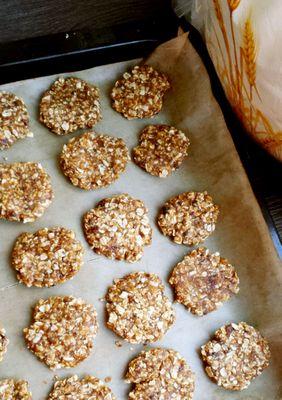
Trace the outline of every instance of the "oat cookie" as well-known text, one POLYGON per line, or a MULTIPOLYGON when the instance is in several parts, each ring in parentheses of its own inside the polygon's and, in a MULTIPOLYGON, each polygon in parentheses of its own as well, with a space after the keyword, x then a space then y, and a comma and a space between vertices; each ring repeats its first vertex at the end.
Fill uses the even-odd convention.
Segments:
POLYGON ((148 211, 144 204, 141 200, 135 199, 126 194, 107 198, 99 202, 97 206, 84 215, 84 230, 87 241, 95 252, 112 259, 123 260, 130 262, 134 262, 140 259, 143 254, 144 246, 150 245, 152 236, 152 230, 149 223, 148 215, 148 211))
POLYGON ((6 379, 4 380, 0 380, 0 396, 1 400, 30 400, 32 399, 32 395, 28 388, 28 382, 23 380, 6 379))
POLYGON ((178 195, 168 200, 162 208, 158 217, 158 224, 163 234, 170 237, 174 242, 191 246, 201 243, 214 231, 219 211, 218 206, 213 203, 212 197, 205 192, 187 192, 178 195))
POLYGON ((267 342, 256 329, 244 322, 237 323, 233 323, 223 326, 215 332, 213 339, 208 342, 201 348, 201 352, 207 375, 217 383, 218 385, 230 390, 242 390, 248 387, 251 382, 256 376, 260 375, 269 364, 270 356, 270 350, 267 342))
POLYGON ((180 166, 186 156, 187 156, 189 144, 190 144, 189 140, 183 132, 171 126, 165 125, 150 125, 142 129, 139 140, 139 145, 133 149, 133 158, 135 163, 152 175, 161 177, 165 177, 169 175, 180 166))
POLYGON ((8 348, 9 341, 6 335, 5 329, 1 328, 0 329, 0 362, 2 361, 4 356, 7 351, 7 346, 8 348))
POLYGON ((87 132, 82 135, 71 139, 68 144, 64 145, 60 158, 60 163, 63 173, 69 178, 73 185, 78 186, 83 189, 89 190, 99 188, 110 185, 113 182, 118 179, 119 175, 124 171, 129 160, 129 152, 123 139, 95 133, 96 132, 87 132))
POLYGON ((80 129, 92 128, 101 118, 101 114, 98 88, 78 78, 72 77, 65 78, 61 77, 55 81, 49 89, 44 93, 40 103, 40 121, 53 132, 59 135, 65 135, 80 129))
POLYGON ((12 221, 31 222, 42 216, 51 203, 53 198, 53 192, 51 184, 50 177, 40 163, 26 162, 18 162, 20 163, 5 164, 0 162, 0 218, 12 221))
POLYGON ((100 380, 95 377, 91 376, 86 376, 80 380, 76 374, 66 379, 56 381, 53 389, 48 398, 48 400, 68 400, 66 399, 83 400, 91 399, 100 400, 115 400, 115 397, 110 389, 100 380))
POLYGON ((171 303, 164 292, 164 286, 158 275, 141 272, 135 272, 114 281, 114 283, 108 290, 106 298, 107 303, 106 308, 108 315, 107 326, 117 334, 130 343, 145 343, 154 342, 162 338, 167 331, 175 321, 175 313, 171 303))
POLYGON ((215 310, 225 302, 234 294, 238 293, 239 289, 239 279, 234 268, 226 259, 222 258, 218 252, 214 253, 210 253, 208 249, 204 248, 198 248, 185 256, 183 260, 175 266, 169 280, 175 291, 176 301, 184 305, 194 314, 201 316, 215 310))
POLYGON ((17 141, 26 137, 33 137, 33 135, 29 129, 29 118, 26 106, 23 101, 23 100, 18 97, 12 93, 3 91, 1 91, 0 94, 0 150, 8 149, 10 147, 17 141))
POLYGON ((190 368, 178 352, 170 349, 154 348, 147 351, 143 351, 134 359, 130 362, 126 376, 127 381, 135 384, 133 391, 130 392, 129 399, 136 400, 146 399, 155 400, 169 400, 173 399, 182 400, 192 400, 194 389, 194 375, 190 368))
POLYGON ((166 91, 170 88, 170 84, 165 74, 159 72, 147 65, 143 65, 141 66, 135 66, 130 73, 124 73, 122 78, 117 81, 114 86, 111 93, 112 103, 112 107, 118 112, 128 119, 141 118, 147 118, 152 117, 162 109, 163 97, 166 91))
POLYGON ((17 240, 13 249, 12 256, 12 265, 17 272, 17 279, 29 287, 33 286, 42 287, 50 287, 64 282, 69 279, 72 279, 82 266, 83 262, 83 248, 81 243, 77 240, 73 231, 62 227, 46 228, 38 230, 34 234, 25 232, 20 235, 17 240))
POLYGON ((63 368, 70 368, 79 364, 89 356, 93 346, 93 340, 96 335, 98 329, 97 316, 96 311, 91 304, 87 304, 84 300, 70 296, 55 296, 38 302, 34 309, 33 316, 33 322, 29 327, 24 329, 24 335, 27 346, 37 357, 53 370, 63 368))

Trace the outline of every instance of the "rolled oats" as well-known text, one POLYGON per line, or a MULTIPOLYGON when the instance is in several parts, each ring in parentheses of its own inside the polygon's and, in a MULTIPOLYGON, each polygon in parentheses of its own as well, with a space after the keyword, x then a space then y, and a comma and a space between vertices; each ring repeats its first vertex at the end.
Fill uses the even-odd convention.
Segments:
POLYGON ((162 177, 166 177, 179 167, 187 155, 190 142, 189 140, 183 132, 171 126, 165 125, 150 125, 142 129, 139 140, 139 145, 133 149, 133 156, 134 162, 149 173, 156 176, 162 177))
POLYGON ((71 139, 68 144, 64 145, 60 158, 60 164, 63 172, 70 180, 72 184, 86 190, 95 189, 107 186, 117 179, 122 172, 124 171, 129 160, 129 153, 126 144, 121 138, 117 138, 105 135, 97 134, 94 132, 87 132, 80 136, 71 139))
POLYGON ((63 368, 70 368, 79 364, 89 356, 93 346, 93 340, 96 335, 98 329, 97 316, 96 311, 91 304, 87 304, 84 300, 70 296, 55 296, 44 300, 40 299, 33 311, 33 324, 23 330, 27 346, 37 357, 53 370, 63 368))
POLYGON ((32 222, 43 215, 44 211, 48 208, 52 201, 53 197, 53 192, 49 176, 40 163, 24 162, 18 162, 20 163, 5 164, 0 162, 0 218, 6 219, 11 221, 32 222))
POLYGON ((32 395, 28 388, 28 382, 23 380, 6 379, 4 380, 0 380, 0 396, 1 400, 30 400, 32 399, 32 395))
POLYGON ((101 114, 99 96, 99 92, 96 86, 89 84, 83 80, 74 77, 64 78, 61 77, 54 82, 50 88, 44 93, 40 103, 40 121, 45 125, 53 132, 59 135, 65 135, 83 128, 92 128, 101 118, 101 114))
POLYGON ((6 335, 5 329, 1 328, 0 329, 0 362, 2 361, 4 356, 7 351, 7 346, 8 348, 9 341, 6 335))
POLYGON ((106 298, 107 301, 106 308, 108 316, 107 321, 107 326, 117 334, 130 343, 145 343, 154 342, 162 338, 163 336, 175 321, 175 314, 171 303, 164 293, 164 287, 160 279, 157 275, 143 272, 136 272, 114 281, 114 283, 108 290, 106 298))
POLYGON ((100 380, 92 376, 86 376, 80 380, 76 374, 66 379, 56 381, 53 389, 48 398, 48 400, 86 400, 90 399, 101 400, 115 400, 115 397, 110 389, 100 380))
POLYGON ((130 73, 124 73, 122 78, 115 83, 111 93, 112 103, 112 107, 118 112, 128 119, 139 118, 146 118, 151 117, 158 113, 161 109, 165 92, 170 88, 170 84, 165 74, 159 72, 147 65, 140 66, 135 66, 130 73))
POLYGON ((23 101, 23 100, 18 97, 12 93, 3 91, 1 91, 0 94, 0 150, 8 149, 10 147, 17 141, 26 137, 32 137, 33 135, 29 129, 29 118, 26 106, 23 101))
POLYGON ((130 392, 129 399, 136 400, 146 399, 155 400, 169 400, 173 399, 182 400, 192 400, 194 389, 194 375, 190 368, 178 352, 169 349, 155 348, 148 351, 143 351, 134 359, 130 362, 126 376, 127 381, 135 384, 133 391, 130 392))
POLYGON ((208 192, 186 192, 172 198, 166 202, 162 208, 158 217, 158 224, 162 232, 166 236, 170 236, 174 242, 191 246, 201 243, 214 231, 219 211, 218 206, 214 204, 211 196, 206 193, 208 192))
POLYGON ((202 248, 198 248, 185 256, 183 260, 175 266, 168 282, 173 286, 176 296, 176 300, 184 305, 194 314, 201 316, 214 310, 221 306, 223 302, 228 300, 232 295, 238 293, 239 289, 239 280, 236 272, 233 266, 225 259, 221 257, 219 253, 210 253, 208 249, 202 248))
POLYGON ((219 385, 229 390, 242 390, 248 387, 251 382, 256 376, 260 375, 269 364, 270 356, 270 350, 267 342, 256 329, 244 322, 237 323, 233 323, 223 326, 215 332, 213 339, 208 342, 201 348, 201 352, 207 375, 219 385))
POLYGON ((18 280, 28 286, 49 287, 62 283, 69 279, 73 278, 75 274, 79 271, 83 263, 83 248, 81 244, 75 237, 75 233, 71 230, 60 227, 49 228, 45 228, 38 230, 34 234, 25 232, 20 235, 17 240, 13 249, 12 256, 12 265, 17 272, 17 276, 18 280))
POLYGON ((98 205, 87 213, 84 217, 84 230, 86 238, 92 249, 98 254, 102 254, 111 259, 124 260, 131 262, 135 262, 141 258, 145 246, 151 243, 152 232, 147 215, 148 211, 144 204, 141 200, 135 199, 126 194, 107 198, 98 203, 98 205))

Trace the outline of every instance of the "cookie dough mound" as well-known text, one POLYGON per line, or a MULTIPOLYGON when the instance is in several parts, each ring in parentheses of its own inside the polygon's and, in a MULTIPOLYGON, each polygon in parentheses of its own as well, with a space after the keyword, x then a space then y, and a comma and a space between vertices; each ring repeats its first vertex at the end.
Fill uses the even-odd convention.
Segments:
POLYGON ((43 96, 40 103, 40 121, 53 132, 59 135, 65 135, 73 132, 79 129, 91 128, 101 119, 101 115, 98 88, 89 84, 83 80, 74 77, 64 78, 61 77, 53 83, 49 90, 46 91, 43 96))
POLYGON ((28 388, 28 382, 23 380, 6 379, 4 380, 0 380, 0 396, 1 400, 30 400, 32 399, 32 395, 28 388))
POLYGON ((161 210, 157 221, 160 229, 165 236, 169 236, 174 242, 191 246, 196 245, 202 242, 215 230, 215 226, 219 212, 218 206, 213 203, 212 197, 205 192, 186 192, 172 198, 165 203, 161 210))
POLYGON ((92 376, 86 376, 82 379, 79 379, 77 375, 75 375, 69 378, 61 380, 57 380, 52 391, 49 396, 47 400, 64 400, 68 399, 83 400, 91 399, 100 400, 115 400, 115 397, 110 389, 100 380, 92 376))
POLYGON ((162 338, 175 321, 175 313, 171 303, 164 293, 164 286, 158 275, 142 272, 138 272, 127 275, 120 279, 115 280, 113 285, 109 288, 106 298, 107 302, 106 307, 108 315, 107 326, 117 334, 130 343, 147 343, 154 342, 162 338))
POLYGON ((149 399, 153 400, 166 399, 192 400, 194 389, 194 375, 190 368, 178 352, 169 349, 155 348, 148 351, 143 351, 134 359, 129 364, 128 371, 126 375, 126 380, 136 385, 130 393, 128 398, 134 400, 149 399))
POLYGON ((40 163, 26 162, 18 162, 20 163, 5 164, 0 162, 0 218, 10 220, 8 221, 32 222, 43 215, 45 211, 51 204, 53 197, 53 192, 50 177, 40 163))
POLYGON ((180 166, 186 156, 187 156, 189 144, 190 144, 189 140, 183 132, 171 126, 165 125, 150 125, 142 129, 139 140, 139 145, 133 149, 133 158, 135 163, 152 175, 161 177, 165 177, 169 175, 180 166))
POLYGON ((215 310, 231 297, 234 294, 238 293, 239 289, 239 279, 233 266, 225 259, 220 257, 219 253, 210 253, 208 249, 202 248, 198 248, 185 256, 183 260, 175 266, 169 280, 174 289, 177 301, 185 306, 194 314, 201 316, 215 310))
POLYGON ((84 217, 84 230, 86 238, 89 244, 96 253, 101 254, 111 259, 124 260, 130 262, 134 262, 140 259, 143 254, 144 246, 151 244, 152 230, 149 223, 148 215, 148 211, 144 204, 141 200, 135 199, 126 194, 107 198, 98 203, 98 205, 87 213, 84 217))
POLYGON ((202 358, 204 362, 207 375, 219 385, 229 390, 242 390, 248 387, 251 382, 254 378, 262 373, 264 369, 268 367, 270 358, 270 350, 267 342, 256 329, 244 322, 237 323, 239 324, 232 323, 222 327, 216 331, 213 339, 205 344, 201 349, 202 358))
POLYGON ((87 132, 82 135, 71 139, 68 144, 64 145, 60 158, 60 163, 63 173, 69 178, 73 185, 78 186, 83 189, 90 190, 107 186, 119 178, 119 175, 124 171, 129 160, 129 152, 125 143, 121 138, 117 138, 105 135, 97 134, 94 132, 87 132))
POLYGON ((29 130, 29 118, 26 106, 22 100, 12 93, 1 91, 0 94, 0 150, 8 149, 10 147, 18 140, 27 137, 32 137, 33 135, 29 130))
POLYGON ((116 111, 122 114, 126 119, 143 118, 147 118, 152 117, 162 110, 163 97, 166 91, 170 88, 170 84, 165 74, 159 72, 147 65, 143 65, 141 66, 135 66, 130 73, 126 72, 121 79, 116 82, 111 92, 112 106, 116 111))
POLYGON ((0 328, 0 362, 2 361, 4 356, 7 351, 7 349, 9 342, 8 338, 7 338, 5 330, 2 328, 0 328))
POLYGON ((29 287, 33 286, 42 287, 50 287, 64 282, 74 277, 81 267, 83 263, 83 248, 81 244, 75 237, 75 233, 71 230, 61 227, 45 228, 39 230, 34 233, 24 233, 19 236, 13 249, 12 256, 12 266, 17 272, 17 279, 29 287))
POLYGON ((70 296, 61 297, 60 296, 51 297, 46 300, 39 300, 33 312, 33 324, 23 330, 27 346, 37 357, 53 370, 63 368, 70 368, 76 366, 89 356, 93 346, 93 340, 96 335, 98 329, 97 316, 96 311, 92 305, 87 303, 81 299, 70 296))

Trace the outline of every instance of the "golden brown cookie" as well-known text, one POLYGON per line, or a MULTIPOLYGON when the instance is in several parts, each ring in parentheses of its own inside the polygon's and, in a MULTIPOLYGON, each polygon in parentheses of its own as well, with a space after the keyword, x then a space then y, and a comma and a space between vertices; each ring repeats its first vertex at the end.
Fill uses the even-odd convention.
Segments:
POLYGON ((28 387, 28 382, 23 380, 6 379, 4 380, 0 380, 0 396, 1 400, 30 400, 32 399, 32 395, 28 387))
POLYGON ((1 328, 0 329, 0 362, 2 361, 4 356, 7 351, 7 346, 8 348, 9 341, 6 335, 5 329, 1 328))

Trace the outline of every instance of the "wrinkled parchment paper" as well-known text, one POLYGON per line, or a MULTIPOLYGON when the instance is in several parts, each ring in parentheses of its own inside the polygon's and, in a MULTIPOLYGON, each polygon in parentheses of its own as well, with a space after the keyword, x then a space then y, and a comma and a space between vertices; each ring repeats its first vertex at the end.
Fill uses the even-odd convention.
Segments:
POLYGON ((204 244, 213 251, 219 251, 236 266, 240 279, 240 292, 217 311, 203 317, 194 317, 181 305, 175 304, 177 319, 175 324, 157 345, 176 349, 184 356, 196 375, 195 400, 218 400, 222 399, 277 400, 282 398, 281 385, 282 360, 281 355, 281 267, 259 207, 253 194, 218 105, 212 95, 208 76, 197 54, 184 35, 159 47, 148 59, 148 63, 167 73, 172 83, 172 90, 167 94, 162 112, 154 119, 128 121, 110 108, 109 92, 114 82, 122 73, 141 60, 136 60, 98 67, 71 74, 96 84, 101 92, 103 119, 96 127, 95 131, 123 137, 130 149, 137 144, 139 131, 148 123, 171 123, 189 135, 191 143, 189 156, 179 170, 166 179, 153 177, 131 163, 117 182, 105 189, 89 192, 73 187, 58 169, 57 158, 64 143, 79 132, 64 138, 51 133, 38 122, 38 102, 42 93, 57 77, 52 76, 8 84, 0 88, 11 91, 24 98, 31 116, 31 128, 35 138, 22 140, 0 155, 8 158, 7 162, 22 161, 40 161, 51 176, 55 194, 55 199, 42 218, 31 224, 23 224, 0 221, 0 322, 6 328, 10 343, 7 354, 0 366, 0 378, 14 377, 28 380, 35 400, 45 399, 52 386, 54 376, 64 377, 74 374, 92 374, 102 379, 109 376, 113 379, 109 384, 118 399, 126 399, 131 386, 123 382, 123 375, 127 364, 131 358, 137 355, 143 346, 124 343, 120 349, 114 342, 120 339, 105 327, 105 303, 100 302, 112 280, 133 271, 142 270, 159 274, 166 283, 166 292, 172 299, 172 293, 167 281, 171 269, 189 251, 187 247, 173 243, 158 231, 155 221, 158 210, 169 197, 188 190, 207 190, 220 207, 220 217, 215 232, 204 244), (97 310, 100 327, 91 356, 78 367, 68 370, 51 371, 26 349, 21 330, 31 322, 31 308, 40 298, 69 294, 80 296, 94 304, 97 310), (151 246, 146 248, 142 260, 134 264, 109 260, 92 252, 84 238, 81 226, 81 216, 104 197, 124 192, 143 200, 148 207, 153 231, 153 241, 151 246), (60 286, 48 289, 28 288, 18 283, 8 261, 15 238, 23 231, 33 232, 40 228, 60 225, 73 229, 86 248, 85 265, 74 279, 60 286), (273 356, 270 368, 252 383, 250 388, 240 393, 232 393, 218 387, 205 375, 199 355, 199 347, 207 341, 215 330, 228 321, 245 321, 255 326, 269 339, 273 356))

